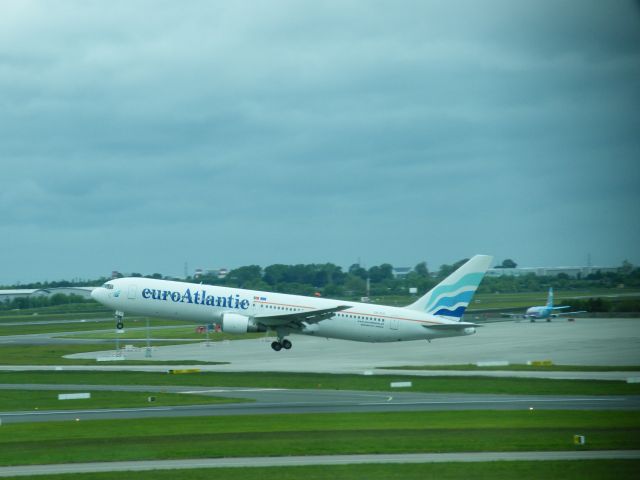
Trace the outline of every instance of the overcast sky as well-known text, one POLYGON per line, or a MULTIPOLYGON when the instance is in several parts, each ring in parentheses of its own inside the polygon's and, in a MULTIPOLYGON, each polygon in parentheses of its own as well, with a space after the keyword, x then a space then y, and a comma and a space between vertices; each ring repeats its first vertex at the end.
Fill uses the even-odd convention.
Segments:
POLYGON ((241 1, 0 1, 0 284, 106 276, 112 271, 175 274, 192 269, 280 263, 321 263, 410 266, 426 260, 431 269, 480 253, 513 259, 521 266, 586 265, 619 265, 624 259, 640 264, 640 6, 632 1, 241 1))

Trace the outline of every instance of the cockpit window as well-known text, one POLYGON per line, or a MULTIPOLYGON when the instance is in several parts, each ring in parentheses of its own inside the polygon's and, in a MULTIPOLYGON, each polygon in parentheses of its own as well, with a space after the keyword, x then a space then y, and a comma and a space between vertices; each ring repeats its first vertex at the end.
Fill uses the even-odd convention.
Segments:
POLYGON ((108 289, 110 290, 114 288, 112 284, 106 283, 102 285, 103 288, 108 289))

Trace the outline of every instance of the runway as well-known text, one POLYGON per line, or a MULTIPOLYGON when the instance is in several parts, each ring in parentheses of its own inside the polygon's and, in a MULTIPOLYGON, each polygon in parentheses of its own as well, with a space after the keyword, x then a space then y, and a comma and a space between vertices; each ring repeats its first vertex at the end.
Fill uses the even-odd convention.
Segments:
POLYGON ((571 460, 606 460, 617 459, 636 460, 640 458, 640 450, 608 450, 604 451, 486 452, 404 454, 344 455, 312 456, 215 458, 207 459, 165 460, 64 464, 0 467, 0 477, 84 473, 139 471, 158 470, 182 470, 186 469, 244 467, 286 467, 316 465, 381 464, 396 463, 425 463, 511 461, 548 461, 571 460))
POLYGON ((640 396, 556 396, 465 394, 440 394, 413 392, 382 392, 284 389, 187 387, 70 385, 13 385, 0 385, 0 389, 24 389, 81 392, 102 390, 181 393, 222 397, 252 399, 251 403, 220 404, 165 407, 131 408, 10 412, 0 412, 2 423, 11 423, 113 419, 132 419, 158 417, 251 415, 271 414, 331 413, 472 410, 640 410, 640 396))
MULTIPOLYGON (((521 365, 533 360, 550 359, 556 364, 568 365, 611 366, 640 365, 640 319, 606 319, 585 318, 570 322, 559 319, 549 323, 510 322, 490 323, 478 329, 478 333, 465 337, 439 339, 429 343, 422 341, 387 343, 366 343, 324 339, 306 336, 292 336, 293 349, 275 352, 269 347, 271 339, 266 338, 233 341, 175 345, 154 348, 152 360, 228 362, 224 365, 208 365, 201 368, 212 371, 269 371, 343 373, 360 373, 376 369, 412 365, 455 365, 498 360, 521 365)), ((94 358, 109 355, 109 351, 73 354, 69 358, 94 358)), ((146 360, 144 350, 125 353, 127 359, 146 360)), ((572 377, 561 378, 580 378, 577 373, 572 377)))

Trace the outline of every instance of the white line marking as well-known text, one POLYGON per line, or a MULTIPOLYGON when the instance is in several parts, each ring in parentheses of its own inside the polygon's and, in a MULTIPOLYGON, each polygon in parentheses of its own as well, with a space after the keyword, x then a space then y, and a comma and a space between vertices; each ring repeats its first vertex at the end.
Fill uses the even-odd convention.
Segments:
POLYGON ((48 415, 71 414, 94 413, 112 413, 129 412, 152 411, 171 411, 172 407, 157 407, 153 408, 142 408, 120 409, 109 409, 87 410, 70 410, 52 411, 30 412, 1 413, 2 417, 15 416, 38 415, 48 415))
MULTIPOLYGON (((531 404, 546 402, 557 402, 561 403, 574 402, 591 402, 596 401, 607 402, 616 401, 619 399, 591 399, 586 398, 582 399, 521 399, 501 400, 497 399, 493 400, 476 400, 454 401, 422 401, 400 402, 394 403, 394 405, 407 405, 440 404, 445 405, 468 404, 491 403, 533 403, 531 404)), ((357 405, 363 406, 386 405, 389 403, 375 402, 370 402, 368 403, 361 403, 357 405)))
POLYGON ((271 388, 251 388, 247 389, 213 389, 203 390, 181 391, 177 393, 184 394, 190 394, 213 393, 224 393, 247 392, 256 392, 279 391, 284 391, 287 389, 271 388))

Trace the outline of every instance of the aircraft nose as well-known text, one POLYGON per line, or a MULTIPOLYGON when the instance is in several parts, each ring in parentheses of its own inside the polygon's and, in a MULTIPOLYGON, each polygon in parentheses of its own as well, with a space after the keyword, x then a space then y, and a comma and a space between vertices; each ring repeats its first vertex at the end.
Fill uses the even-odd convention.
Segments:
POLYGON ((99 291, 101 288, 102 287, 97 287, 92 290, 90 295, 94 300, 99 301, 99 291))

